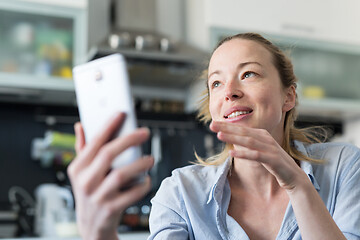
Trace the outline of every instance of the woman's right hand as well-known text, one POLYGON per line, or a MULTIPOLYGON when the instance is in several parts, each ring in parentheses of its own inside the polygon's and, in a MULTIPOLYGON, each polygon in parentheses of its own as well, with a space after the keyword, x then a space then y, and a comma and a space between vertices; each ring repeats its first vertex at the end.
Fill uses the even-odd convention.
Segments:
POLYGON ((149 138, 149 130, 145 128, 140 128, 128 136, 117 138, 109 142, 109 140, 112 135, 124 121, 125 114, 119 113, 109 121, 105 128, 92 142, 85 144, 85 138, 83 129, 80 123, 75 124, 76 143, 75 147, 77 156, 68 168, 68 173, 72 186, 75 198, 78 229, 83 239, 117 239, 117 228, 122 213, 128 206, 142 198, 150 190, 150 179, 148 175, 145 179, 145 181, 125 190, 119 190, 135 177, 144 172, 148 171, 153 166, 153 157, 143 157, 135 162, 124 167, 110 170, 114 158, 123 151, 131 146, 140 145, 149 138))

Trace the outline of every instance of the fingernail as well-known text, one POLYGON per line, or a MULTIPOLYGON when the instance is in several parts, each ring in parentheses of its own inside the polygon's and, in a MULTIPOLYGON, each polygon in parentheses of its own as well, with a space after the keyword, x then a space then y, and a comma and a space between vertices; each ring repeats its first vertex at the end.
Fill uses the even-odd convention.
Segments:
POLYGON ((126 113, 122 112, 118 111, 119 112, 115 112, 113 116, 115 118, 121 116, 122 116, 126 113))
POLYGON ((144 132, 146 134, 150 134, 150 129, 146 127, 141 127, 140 130, 144 132))
POLYGON ((148 162, 151 162, 151 165, 149 167, 150 170, 152 168, 154 163, 154 159, 153 156, 149 155, 145 155, 147 156, 144 156, 144 160, 148 162))
POLYGON ((81 123, 80 122, 76 122, 74 125, 74 130, 75 132, 79 130, 81 125, 81 123))

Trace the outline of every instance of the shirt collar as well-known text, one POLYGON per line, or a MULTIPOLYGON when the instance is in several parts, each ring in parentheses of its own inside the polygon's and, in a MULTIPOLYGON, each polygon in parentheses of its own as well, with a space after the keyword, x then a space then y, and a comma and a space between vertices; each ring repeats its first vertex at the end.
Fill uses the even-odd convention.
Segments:
POLYGON ((216 191, 217 188, 221 186, 224 186, 224 183, 226 180, 227 175, 231 166, 232 160, 232 158, 228 157, 222 165, 216 166, 218 168, 215 175, 214 181, 210 190, 208 199, 207 203, 208 205, 211 201, 211 200, 215 198, 218 191, 216 191))
MULTIPOLYGON (((317 191, 320 191, 320 187, 314 175, 314 172, 313 167, 311 163, 307 161, 302 161, 301 160, 300 165, 303 170, 308 176, 313 185, 317 191)), ((308 157, 309 157, 309 155, 304 144, 304 143, 298 141, 294 141, 295 147, 303 154, 308 157)))

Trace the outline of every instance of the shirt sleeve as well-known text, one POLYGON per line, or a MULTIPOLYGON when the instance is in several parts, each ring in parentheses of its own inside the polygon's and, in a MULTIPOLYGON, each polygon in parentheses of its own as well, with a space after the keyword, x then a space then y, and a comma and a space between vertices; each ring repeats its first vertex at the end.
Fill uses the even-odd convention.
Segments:
POLYGON ((360 149, 356 149, 355 154, 353 150, 351 155, 346 152, 346 151, 342 153, 342 158, 340 161, 346 162, 346 166, 343 166, 343 173, 339 177, 340 184, 338 186, 335 208, 333 217, 338 226, 343 233, 347 239, 353 239, 360 240, 360 149))
POLYGON ((190 235, 188 230, 186 218, 185 216, 186 212, 184 209, 184 204, 181 196, 179 192, 179 187, 176 183, 176 178, 173 176, 164 180, 155 196, 151 201, 152 205, 149 222, 150 228, 150 235, 148 240, 172 239, 177 240, 190 239, 190 235))

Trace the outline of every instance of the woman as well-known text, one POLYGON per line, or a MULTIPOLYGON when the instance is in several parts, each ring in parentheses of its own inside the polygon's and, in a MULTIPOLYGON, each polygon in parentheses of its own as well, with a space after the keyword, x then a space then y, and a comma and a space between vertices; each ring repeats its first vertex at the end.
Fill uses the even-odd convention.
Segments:
MULTIPOLYGON (((327 143, 313 144, 313 136, 294 128, 296 97, 296 81, 291 63, 280 50, 259 35, 248 33, 234 36, 223 40, 212 54, 208 69, 207 82, 208 90, 200 109, 200 116, 205 121, 211 121, 210 128, 226 146, 223 152, 206 160, 199 159, 200 164, 175 170, 172 176, 164 180, 158 192, 152 201, 152 209, 150 217, 150 239, 335 239, 360 239, 360 189, 357 185, 360 179, 360 150, 350 145, 327 143)), ((115 155, 132 145, 139 144, 148 137, 148 130, 141 129, 127 138, 118 139, 106 144, 109 137, 121 120, 122 116, 117 116, 95 141, 85 146, 81 125, 76 126, 78 157, 70 166, 69 173, 73 186, 77 203, 77 213, 80 230, 84 239, 116 239, 116 228, 121 212, 129 202, 137 200, 148 188, 148 182, 124 193, 117 191, 129 178, 151 167, 152 159, 140 160, 132 166, 106 174, 115 155)))
POLYGON ((213 53, 209 63, 207 79, 207 92, 200 110, 200 115, 204 121, 211 120, 210 129, 217 133, 217 137, 226 144, 225 150, 220 154, 205 161, 199 159, 200 164, 175 170, 172 176, 164 180, 157 194, 153 199, 150 220, 151 239, 347 239, 360 239, 360 188, 357 184, 360 180, 360 151, 355 147, 343 144, 329 143, 312 144, 315 137, 294 127, 296 96, 296 80, 291 63, 278 48, 258 34, 246 33, 227 38, 220 43, 213 53))

